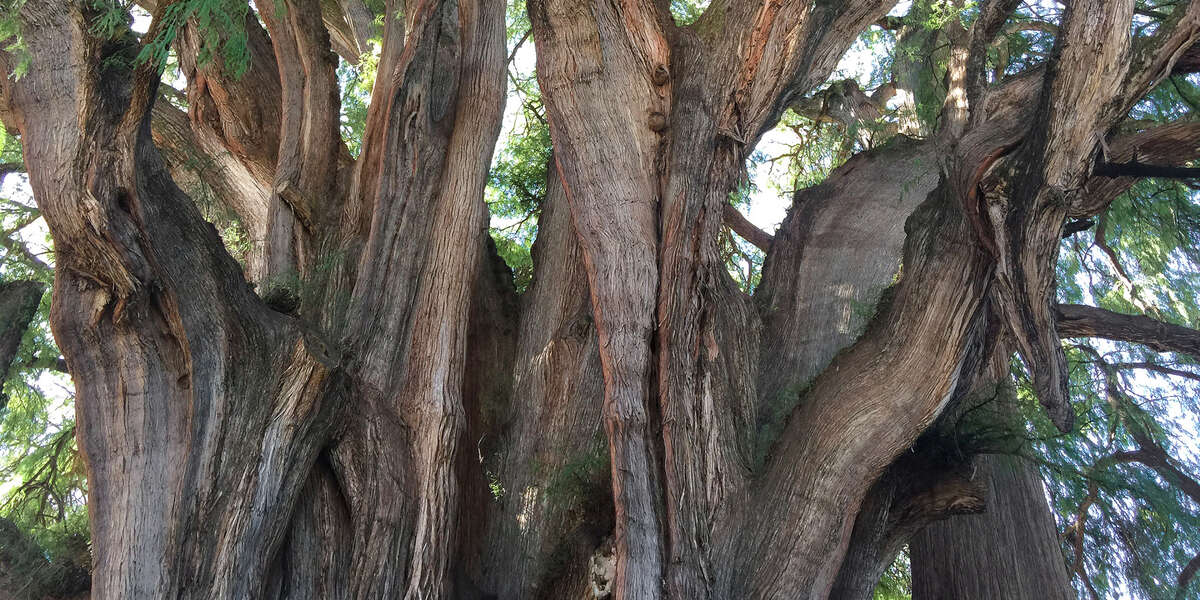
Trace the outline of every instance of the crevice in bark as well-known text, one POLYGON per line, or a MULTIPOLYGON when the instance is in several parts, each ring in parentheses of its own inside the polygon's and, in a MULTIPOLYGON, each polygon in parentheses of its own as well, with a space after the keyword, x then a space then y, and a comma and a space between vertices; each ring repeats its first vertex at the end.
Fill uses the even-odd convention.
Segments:
POLYGON ((562 185, 554 168, 549 170, 547 194, 538 223, 539 234, 532 251, 536 271, 530 289, 521 296, 520 328, 511 374, 513 400, 485 462, 496 496, 488 505, 488 529, 481 555, 480 586, 501 598, 572 598, 588 586, 587 561, 614 525, 607 445, 601 425, 603 382, 586 272, 562 185))

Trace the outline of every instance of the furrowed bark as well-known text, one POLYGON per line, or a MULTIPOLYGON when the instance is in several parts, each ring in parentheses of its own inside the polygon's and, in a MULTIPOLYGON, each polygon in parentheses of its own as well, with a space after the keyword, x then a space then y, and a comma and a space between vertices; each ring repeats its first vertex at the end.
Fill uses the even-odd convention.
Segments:
POLYGON ((1115 4, 1072 4, 1064 17, 1031 133, 1011 165, 1010 184, 989 184, 982 195, 991 226, 989 247, 996 247, 998 308, 1013 335, 1021 356, 1029 367, 1040 402, 1061 431, 1071 430, 1074 415, 1068 403, 1066 361, 1054 329, 1052 307, 1055 267, 1062 228, 1069 208, 1068 191, 1080 187, 1100 137, 1121 113, 1119 91, 1129 64, 1129 25, 1133 9, 1132 2, 1115 4), (1082 100, 1086 109, 1076 110, 1082 100))
POLYGON ((274 600, 344 600, 349 598, 349 577, 351 517, 341 491, 327 460, 319 458, 299 493, 297 503, 288 526, 287 535, 267 577, 268 583, 263 597, 274 600))
POLYGON ((7 77, 13 58, 0 53, 6 75, 0 97, 21 135, 27 162, 39 166, 30 174, 35 196, 56 240, 57 266, 51 323, 77 382, 77 436, 87 464, 95 562, 92 591, 98 597, 246 598, 261 595, 270 560, 282 540, 296 495, 323 440, 338 397, 339 358, 324 351, 326 344, 291 320, 267 309, 254 297, 215 234, 171 181, 150 139, 148 105, 141 114, 127 114, 132 91, 144 97, 153 90, 132 89, 130 73, 109 58, 132 49, 90 37, 87 16, 68 3, 26 2, 19 16, 34 65, 18 83, 7 77), (103 72, 88 67, 95 64, 109 65, 103 72))
MULTIPOLYGON (((405 76, 400 58, 405 51, 405 21, 397 18, 385 18, 382 35, 382 46, 376 74, 376 83, 372 89, 361 145, 361 153, 355 164, 349 199, 344 210, 344 216, 349 234, 365 238, 369 233, 377 194, 380 190, 379 181, 384 159, 384 151, 388 146, 384 138, 388 130, 387 121, 390 115, 395 88, 405 76)), ((400 0, 387 0, 385 4, 386 15, 394 15, 404 11, 404 2, 400 0)))
POLYGON ((1075 598, 1056 530, 1039 473, 1033 465, 1020 456, 986 454, 978 459, 978 477, 986 483, 985 511, 977 515, 962 515, 931 524, 913 538, 910 543, 914 600, 932 600, 946 598, 969 598, 1056 599, 1067 600, 1075 598))
POLYGON ((547 99, 559 169, 565 182, 588 268, 604 367, 617 509, 617 594, 659 594, 660 577, 671 594, 692 598, 727 593, 734 571, 712 557, 724 551, 714 530, 744 491, 752 456, 754 412, 753 363, 757 318, 725 274, 715 244, 727 195, 753 142, 793 98, 825 78, 854 34, 888 10, 884 2, 855 2, 837 6, 759 3, 712 5, 692 29, 676 29, 663 9, 646 3, 595 7, 591 13, 551 2, 532 5, 531 15, 539 54, 539 77, 547 99), (629 181, 611 181, 613 164, 634 175, 629 181), (663 426, 661 442, 650 432, 659 417, 663 426), (716 409, 721 398, 727 399, 726 411, 716 409), (614 104, 633 108, 614 114, 614 104), (574 52, 569 62, 562 60, 568 47, 574 52))
POLYGON ((998 322, 989 310, 986 325, 968 344, 952 396, 946 409, 909 449, 896 458, 870 489, 856 517, 848 548, 830 597, 843 600, 872 598, 881 576, 912 537, 931 523, 958 515, 978 513, 985 510, 986 482, 975 475, 974 456, 981 444, 988 444, 990 429, 1000 430, 1003 438, 1011 424, 1011 414, 993 409, 1004 397, 1004 387, 996 383, 998 378, 1008 377, 1008 353, 997 351, 998 322))
POLYGON ((604 425, 608 436, 616 519, 617 565, 615 587, 616 598, 659 598, 663 568, 662 462, 653 431, 651 397, 651 359, 657 284, 657 215, 658 181, 655 175, 660 141, 653 119, 664 119, 666 99, 650 80, 655 67, 669 64, 667 42, 659 28, 661 16, 650 3, 587 6, 550 1, 529 3, 538 57, 538 81, 545 96, 556 151, 556 164, 568 200, 585 261, 604 378, 604 425), (628 106, 627 112, 615 113, 611 106, 628 106), (615 171, 627 175, 614 180, 610 174, 615 171))
MULTIPOLYGON (((864 202, 857 199, 852 187, 847 186, 845 191, 836 191, 820 202, 813 202, 822 196, 815 194, 821 187, 797 194, 805 200, 799 203, 773 244, 773 250, 764 273, 764 282, 755 298, 760 301, 767 325, 764 329, 773 339, 773 343, 764 343, 763 358, 764 371, 760 390, 766 390, 773 380, 768 375, 773 371, 785 377, 796 377, 796 382, 790 383, 786 380, 776 380, 778 394, 784 403, 775 412, 778 423, 787 418, 790 408, 800 401, 803 379, 798 379, 806 370, 813 375, 819 372, 827 361, 855 339, 857 332, 837 331, 828 337, 812 338, 797 333, 804 330, 798 319, 796 333, 789 333, 784 326, 788 318, 788 311, 795 310, 789 303, 801 301, 806 297, 816 298, 834 282, 845 282, 837 288, 846 289, 848 293, 865 296, 869 291, 874 298, 866 307, 871 307, 892 278, 899 261, 895 250, 888 250, 900 244, 902 234, 897 230, 890 239, 885 235, 877 238, 834 235, 822 238, 791 233, 796 224, 821 223, 823 218, 837 224, 838 219, 822 216, 823 211, 849 211, 853 214, 868 211, 870 221, 884 223, 905 219, 911 209, 905 206, 905 195, 918 186, 905 185, 908 178, 921 171, 913 165, 906 169, 888 161, 897 161, 903 166, 905 153, 898 146, 877 151, 862 158, 865 167, 852 161, 842 168, 848 173, 861 170, 860 176, 885 190, 877 202, 864 202), (863 245, 880 250, 876 254, 868 255, 878 267, 863 272, 847 271, 848 267, 820 267, 811 280, 812 292, 803 292, 806 282, 798 277, 809 277, 813 267, 800 270, 788 269, 790 260, 808 261, 807 253, 812 253, 814 265, 823 265, 818 258, 822 253, 829 253, 827 260, 842 264, 838 257, 846 255, 856 256, 856 261, 849 264, 858 264, 867 259, 858 255, 858 250, 863 245), (796 356, 811 355, 807 365, 797 369, 796 356), (769 354, 772 347, 791 349, 786 355, 769 354), (801 221, 796 218, 797 213, 812 215, 801 221), (803 276, 792 275, 801 270, 803 276), (879 169, 864 172, 864 168, 879 169), (889 153, 894 153, 895 158, 889 158, 889 153), (899 196, 899 202, 890 199, 899 196)), ((999 147, 1010 143, 1024 132, 1021 119, 1027 118, 1028 99, 1035 89, 1036 78, 1025 77, 1016 79, 990 92, 985 98, 991 118, 970 131, 957 145, 959 156, 951 165, 958 165, 950 176, 934 194, 954 196, 955 178, 968 176, 982 162, 999 147)), ((818 323, 828 318, 837 320, 849 317, 856 302, 852 295, 823 302, 826 307, 825 317, 812 322, 818 323)), ((901 448, 910 445, 923 426, 918 424, 907 434, 913 437, 895 443, 901 448)), ((864 472, 860 495, 874 481, 879 472, 864 472)), ((791 416, 788 426, 797 432, 802 428, 797 423, 805 409, 803 404, 799 413, 791 416)), ((888 310, 894 310, 894 305, 880 301, 878 319, 885 319, 888 310)), ((814 465, 812 474, 796 475, 798 480, 823 477, 814 465)), ((840 357, 822 376, 844 369, 840 357)), ((948 362, 949 367, 943 376, 948 381, 953 379, 956 363, 948 362)), ((778 586, 773 593, 782 593, 778 590, 805 589, 806 584, 792 582, 795 588, 778 586)), ((846 479, 856 477, 839 472, 835 485, 847 485, 846 479)), ((825 430, 824 422, 803 419, 807 425, 825 430)), ((891 461, 894 450, 884 450, 881 459, 884 464, 891 461)), ((826 184, 838 190, 839 175, 835 173, 826 184)), ((881 557, 879 547, 862 550, 877 559, 881 557)), ((781 548, 772 554, 772 560, 777 560, 790 551, 781 548)), ((844 407, 847 412, 859 414, 863 409, 858 405, 844 407)), ((772 398, 762 393, 763 406, 769 406, 772 398)), ((845 534, 850 535, 849 527, 855 521, 848 517, 845 534)), ((849 509, 851 518, 858 508, 855 500, 853 506, 849 509)), ((840 550, 829 550, 838 556, 831 561, 840 561, 840 550)), ((905 261, 905 275, 909 275, 910 261, 905 261)), ((960 248, 964 262, 970 253, 960 248)), ((859 320, 869 320, 871 315, 860 315, 859 320)), ((766 435, 767 444, 777 436, 766 435)), ((928 367, 923 366, 921 372, 929 374, 928 367)), ((931 415, 940 408, 935 403, 931 415)), ((833 570, 836 565, 830 564, 825 567, 833 570)), ((867 584, 849 584, 850 588, 867 584)), ((887 397, 893 397, 890 392, 882 392, 887 397)), ((891 390, 893 386, 885 385, 883 389, 891 390)), ((854 418, 853 414, 837 418, 854 418)), ((796 310, 798 316, 807 312, 796 310)), ((924 165, 917 161, 924 168, 937 168, 924 165)), ((853 181, 852 177, 847 176, 845 181, 853 181)), ((936 156, 935 150, 927 149, 932 154, 936 156)), ((886 506, 878 501, 878 508, 886 506)), ((783 439, 789 439, 786 431, 783 439)), ((939 340, 943 333, 938 331, 939 340)), ((806 398, 812 398, 810 391, 806 398)), ((881 417, 881 423, 888 420, 881 417)), ((821 465, 821 459, 814 462, 821 465)), ((913 234, 909 231, 910 242, 913 234)))
POLYGON ((747 564, 764 560, 780 568, 750 572, 745 583, 747 597, 790 595, 818 598, 828 594, 846 548, 859 504, 873 481, 896 455, 911 444, 946 404, 958 376, 963 351, 980 322, 979 312, 990 268, 982 254, 959 250, 972 236, 950 185, 942 184, 908 221, 904 273, 893 297, 861 339, 817 377, 800 408, 791 417, 765 469, 761 497, 772 499, 755 504, 753 528, 746 537, 747 564), (867 439, 861 431, 875 432, 867 439))
POLYGON ((602 427, 603 381, 586 271, 565 195, 555 170, 551 167, 534 249, 535 273, 533 283, 522 299, 520 330, 513 380, 512 404, 493 458, 484 462, 494 466, 499 497, 489 509, 489 529, 483 554, 482 587, 500 598, 570 598, 569 589, 583 581, 603 589, 613 582, 589 580, 586 562, 612 530, 611 480, 607 445, 602 427))
POLYGON ((1060 430, 1069 431, 1074 415, 1068 404, 1066 362, 1055 332, 1052 305, 1057 254, 1064 220, 1077 204, 1101 138, 1156 81, 1169 74, 1173 58, 1195 42, 1200 6, 1193 2, 1175 12, 1179 16, 1135 49, 1130 39, 1129 24, 1133 9, 1132 3, 1071 4, 1064 16, 1031 134, 1006 168, 1008 183, 985 183, 984 196, 991 227, 991 241, 997 249, 997 285, 999 305, 1031 374, 1040 401, 1060 430))
POLYGON ((330 49, 329 37, 322 20, 319 0, 289 0, 278 4, 266 3, 258 9, 269 31, 280 75, 282 113, 279 121, 280 135, 264 244, 265 271, 268 278, 278 280, 307 273, 315 260, 321 240, 314 235, 322 222, 329 221, 340 205, 337 182, 339 159, 344 151, 338 127, 340 95, 335 76, 336 58, 330 49))
POLYGON ((232 210, 253 240, 251 250, 247 260, 247 278, 253 282, 265 277, 261 241, 266 235, 270 188, 261 182, 217 139, 203 130, 198 134, 194 131, 187 115, 161 97, 152 108, 152 138, 167 163, 176 182, 186 186, 190 181, 195 189, 206 185, 219 204, 232 210))
MULTIPOLYGON (((829 364, 830 359, 861 335, 882 295, 898 273, 905 234, 902 224, 935 187, 947 147, 938 141, 913 142, 900 137, 885 147, 852 158, 818 186, 798 191, 764 264, 763 281, 754 296, 765 325, 758 380, 760 429, 776 427, 785 419, 809 381, 829 364)), ((1025 133, 1024 120, 1030 116, 1029 103, 1042 79, 1035 74, 1011 79, 983 96, 989 116, 958 141, 963 165, 979 164, 1025 133)), ((973 170, 963 168, 966 178, 973 170)), ((768 444, 778 433, 767 436, 768 444)))
MULTIPOLYGON (((362 407, 335 449, 333 462, 348 493, 354 525, 351 583, 353 597, 438 597, 455 593, 450 571, 458 545, 457 527, 460 496, 456 460, 467 427, 465 406, 478 401, 463 397, 469 315, 485 225, 482 192, 504 102, 504 6, 496 2, 447 2, 422 4, 405 14, 412 31, 388 37, 387 44, 404 44, 390 76, 380 75, 375 88, 385 103, 367 138, 383 147, 363 153, 363 160, 380 160, 373 184, 359 176, 358 189, 373 185, 370 234, 360 260, 349 322, 354 325, 348 343, 355 357, 352 369, 361 385, 362 407)), ((397 50, 384 48, 385 57, 397 50)))
MULTIPOLYGON (((277 86, 240 107, 234 83, 210 72, 192 107, 191 140, 169 110, 157 139, 222 157, 229 195, 253 204, 251 190, 270 190, 277 274, 291 269, 306 276, 298 290, 305 326, 260 306, 157 160, 143 127, 135 138, 111 86, 86 71, 101 51, 76 14, 29 0, 57 17, 37 21, 64 30, 35 43, 39 53, 67 38, 93 54, 37 68, 42 80, 0 83, 0 105, 13 104, 34 158, 47 165, 36 186, 63 254, 60 296, 87 309, 56 317, 90 372, 117 373, 88 384, 80 421, 86 436, 111 433, 90 423, 150 422, 141 434, 168 451, 131 455, 151 466, 132 475, 104 470, 131 467, 113 460, 94 465, 95 494, 146 496, 162 478, 182 493, 142 500, 140 512, 100 504, 102 553, 181 557, 155 571, 105 574, 114 593, 208 597, 582 597, 612 592, 618 598, 826 597, 841 566, 862 565, 868 576, 839 588, 860 596, 916 524, 964 506, 964 484, 935 461, 881 478, 965 383, 996 256, 1019 314, 1053 274, 1049 240, 1081 203, 1047 201, 1047 190, 1088 181, 1095 146, 1122 111, 1105 104, 1077 127, 1058 114, 1081 85, 1051 67, 985 89, 973 49, 986 48, 1012 3, 989 3, 978 30, 958 33, 941 135, 926 141, 901 140, 851 160, 821 186, 802 192, 778 236, 747 230, 769 251, 763 283, 752 301, 730 282, 715 242, 729 211, 727 196, 756 140, 797 97, 825 79, 858 32, 889 9, 888 2, 714 2, 694 26, 677 29, 661 2, 531 2, 531 17, 556 156, 536 248, 536 282, 518 306, 486 233, 482 192, 501 116, 505 54, 502 4, 488 0, 391 3, 361 157, 353 166, 338 141, 332 46, 345 53, 364 43, 346 2, 295 0, 262 9, 277 86), (53 113, 26 118, 31 97, 63 95, 58 67, 86 79, 53 113), (136 542, 130 516, 169 515, 160 541, 136 542), (1019 147, 1044 84, 1048 134, 1019 147), (46 141, 75 125, 86 131, 59 157, 46 141), (220 147, 253 143, 256 118, 264 144, 220 156, 220 147), (325 432, 333 405, 346 407, 336 430, 325 432), (1032 181, 1013 181, 1040 162, 1050 165, 1032 181), (273 126, 248 111, 277 109, 273 126), (987 214, 987 199, 1017 211, 987 214), (124 405, 100 407, 97 397, 121 397, 124 405), (906 246, 903 275, 887 294, 906 246), (214 582, 208 588, 177 591, 197 580, 214 582), (349 383, 339 379, 343 348, 349 383)), ((1069 22, 1061 33, 1081 48, 1121 49, 1087 27, 1069 22)), ((132 434, 84 444, 90 456, 144 441, 132 434)), ((1106 63, 1095 70, 1122 90, 1137 86, 1106 63)), ((1093 11, 1114 36, 1121 16, 1093 11)), ((1026 344, 1048 356, 1040 337, 1026 344)), ((246 214, 268 213, 261 199, 246 214)))

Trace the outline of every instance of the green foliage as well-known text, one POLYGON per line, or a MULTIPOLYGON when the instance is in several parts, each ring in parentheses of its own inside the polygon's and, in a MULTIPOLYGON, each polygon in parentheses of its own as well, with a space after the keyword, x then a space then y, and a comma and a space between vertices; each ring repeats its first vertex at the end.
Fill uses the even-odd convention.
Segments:
POLYGON ((357 65, 351 64, 340 58, 337 73, 338 82, 341 90, 341 110, 340 127, 342 136, 352 156, 356 157, 360 154, 371 94, 374 87, 381 47, 380 40, 371 40, 370 49, 361 56, 357 65))
MULTIPOLYGON (((759 160, 771 164, 772 169, 782 167, 787 176, 783 179, 790 187, 786 189, 776 187, 776 191, 780 193, 817 185, 850 156, 849 148, 844 148, 846 142, 854 137, 846 128, 836 123, 811 119, 789 110, 782 115, 779 127, 791 132, 796 140, 787 153, 759 160)), ((778 179, 772 178, 771 186, 778 186, 778 179)))
MULTIPOLYGON (((134 59, 135 64, 148 62, 161 72, 166 67, 172 45, 182 28, 190 21, 194 22, 202 41, 197 59, 200 64, 209 64, 219 57, 223 67, 236 77, 240 77, 251 66, 244 21, 250 13, 249 3, 236 0, 180 0, 166 6, 153 25, 150 39, 142 40, 141 49, 134 59)), ((129 34, 132 21, 130 12, 134 5, 133 0, 89 0, 91 9, 90 33, 101 38, 117 39, 129 34)))
POLYGON ((912 595, 912 588, 911 573, 909 561, 909 551, 906 546, 883 574, 873 593, 872 600, 910 600, 912 595))
POLYGON ((685 26, 694 23, 703 13, 709 4, 709 0, 671 0, 670 5, 670 9, 673 17, 678 25, 685 26))
MULTIPOLYGON (((3 383, 3 400, 0 404, 0 560, 6 561, 22 586, 19 597, 37 598, 86 588, 89 559, 85 477, 74 436, 73 392, 62 370, 61 355, 49 330, 50 294, 44 294, 3 383)), ((48 232, 32 199, 18 187, 16 196, 0 198, 0 281, 35 280, 48 286, 53 282, 52 254, 40 254, 31 249, 41 245, 51 247, 48 232)), ((0 128, 0 164, 21 162, 20 142, 0 128)))
POLYGON ((18 18, 20 10, 24 4, 25 0, 0 0, 0 51, 9 52, 17 58, 11 76, 17 80, 27 72, 32 58, 27 49, 21 34, 18 18))
POLYGON ((525 0, 513 0, 507 4, 506 15, 506 27, 507 39, 511 48, 529 32, 531 27, 528 18, 528 14, 525 0))
POLYGON ((250 58, 245 28, 245 19, 249 13, 249 4, 235 0, 183 0, 167 7, 162 17, 162 24, 157 35, 144 45, 137 59, 150 61, 161 69, 166 63, 171 44, 182 27, 190 20, 194 21, 203 40, 198 61, 201 65, 208 63, 219 55, 225 67, 236 77, 240 77, 250 67, 250 58))
MULTIPOLYGON (((545 117, 545 111, 533 72, 522 72, 520 64, 509 64, 510 95, 519 101, 518 110, 506 119, 510 124, 496 151, 484 196, 492 219, 490 232, 499 253, 514 273, 514 285, 519 292, 525 291, 531 283, 533 275, 532 246, 537 230, 537 220, 547 193, 548 169, 551 158, 550 132, 545 117)), ((528 22, 523 9, 515 14, 510 7, 509 32, 509 48, 527 43, 528 22)))

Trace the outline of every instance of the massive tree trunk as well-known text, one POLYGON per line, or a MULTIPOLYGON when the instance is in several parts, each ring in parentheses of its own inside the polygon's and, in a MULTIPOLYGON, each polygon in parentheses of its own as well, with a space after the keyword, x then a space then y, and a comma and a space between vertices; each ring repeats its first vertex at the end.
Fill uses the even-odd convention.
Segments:
POLYGON ((1062 599, 1075 598, 1055 525, 1037 469, 1021 456, 992 454, 979 457, 977 477, 984 481, 988 491, 985 496, 986 509, 982 514, 957 516, 930 525, 911 540, 913 600, 930 600, 963 598, 1062 599))
MULTIPOLYGON (((534 251, 534 284, 519 299, 487 236, 483 190, 505 100, 504 4, 493 0, 387 2, 379 67, 360 156, 353 160, 339 137, 335 51, 355 57, 371 27, 358 0, 260 2, 244 17, 252 79, 237 79, 216 63, 186 60, 188 116, 158 100, 154 64, 129 60, 139 51, 131 35, 99 38, 89 2, 25 0, 18 16, 31 61, 27 74, 0 82, 0 116, 21 135, 34 193, 55 238, 58 257, 52 323, 78 388, 78 436, 88 466, 97 598, 819 598, 861 595, 917 526, 944 514, 978 510, 979 491, 950 464, 902 458, 943 411, 971 389, 981 358, 1001 334, 1012 336, 1054 421, 1071 427, 1052 291, 1057 245, 1066 218, 1097 210, 1083 194, 1103 136, 1200 36, 1195 3, 1131 51, 1132 2, 1072 1, 1048 66, 988 86, 986 50, 1017 2, 986 2, 970 30, 953 32, 947 96, 936 131, 855 156, 818 187, 800 191, 779 234, 753 236, 768 249, 762 284, 751 298, 731 282, 717 246, 730 193, 756 141, 792 103, 825 80, 858 33, 887 13, 895 2, 714 1, 694 25, 677 27, 663 2, 530 0, 529 13, 555 153, 534 251), (202 177, 260 241, 244 273, 172 178, 195 152, 214 158, 202 177), (898 480, 897 468, 926 475, 898 480)), ((210 41, 193 21, 180 27, 174 46, 181 56, 210 41)), ((147 1, 158 36, 172 3, 147 1)), ((15 72, 20 55, 0 52, 4 75, 15 72)))

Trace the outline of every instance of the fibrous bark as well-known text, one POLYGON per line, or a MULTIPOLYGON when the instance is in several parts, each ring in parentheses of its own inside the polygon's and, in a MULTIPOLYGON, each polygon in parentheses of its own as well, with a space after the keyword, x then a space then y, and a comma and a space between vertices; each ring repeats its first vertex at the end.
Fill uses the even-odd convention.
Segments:
MULTIPOLYGON (((785 109, 827 78, 855 36, 890 10, 892 2, 713 2, 694 25, 679 28, 662 2, 529 2, 554 156, 534 249, 535 280, 519 301, 488 239, 483 191, 505 98, 504 5, 490 0, 388 2, 376 81, 359 158, 352 159, 339 138, 335 53, 361 53, 369 29, 359 1, 262 3, 246 18, 251 81, 186 58, 188 113, 158 105, 153 68, 128 61, 136 46, 97 37, 84 4, 26 0, 19 18, 33 61, 25 78, 0 82, 0 111, 22 137, 34 191, 57 243, 58 263, 53 324, 78 386, 80 447, 88 461, 98 596, 238 598, 657 597, 716 598, 829 597, 849 563, 867 573, 845 588, 861 594, 910 530, 936 516, 977 507, 972 482, 943 462, 901 458, 972 380, 979 350, 1004 326, 1013 337, 1056 424, 1070 425, 1052 291, 1056 251, 1065 219, 1090 210, 1077 192, 1090 183, 1103 136, 1198 37, 1193 5, 1137 50, 1128 38, 1132 3, 1072 2, 1048 66, 987 86, 984 55, 1014 3, 987 3, 976 26, 946 32, 952 46, 940 121, 926 140, 901 138, 848 161, 820 186, 797 193, 787 220, 773 237, 741 226, 726 202, 757 139, 785 109), (213 160, 204 177, 261 242, 264 304, 171 176, 194 151, 213 160), (726 222, 743 227, 767 253, 762 285, 750 298, 729 279, 716 240, 726 222)), ((190 22, 175 41, 177 52, 194 54, 202 38, 190 22)))
POLYGON ((985 511, 978 515, 964 515, 931 524, 913 538, 910 547, 913 572, 913 598, 923 600, 962 598, 1007 598, 1020 599, 1053 598, 1067 600, 1075 597, 1060 546, 1053 516, 1048 507, 1040 475, 1031 463, 1019 456, 993 454, 980 457, 977 462, 978 478, 986 482, 985 511))

